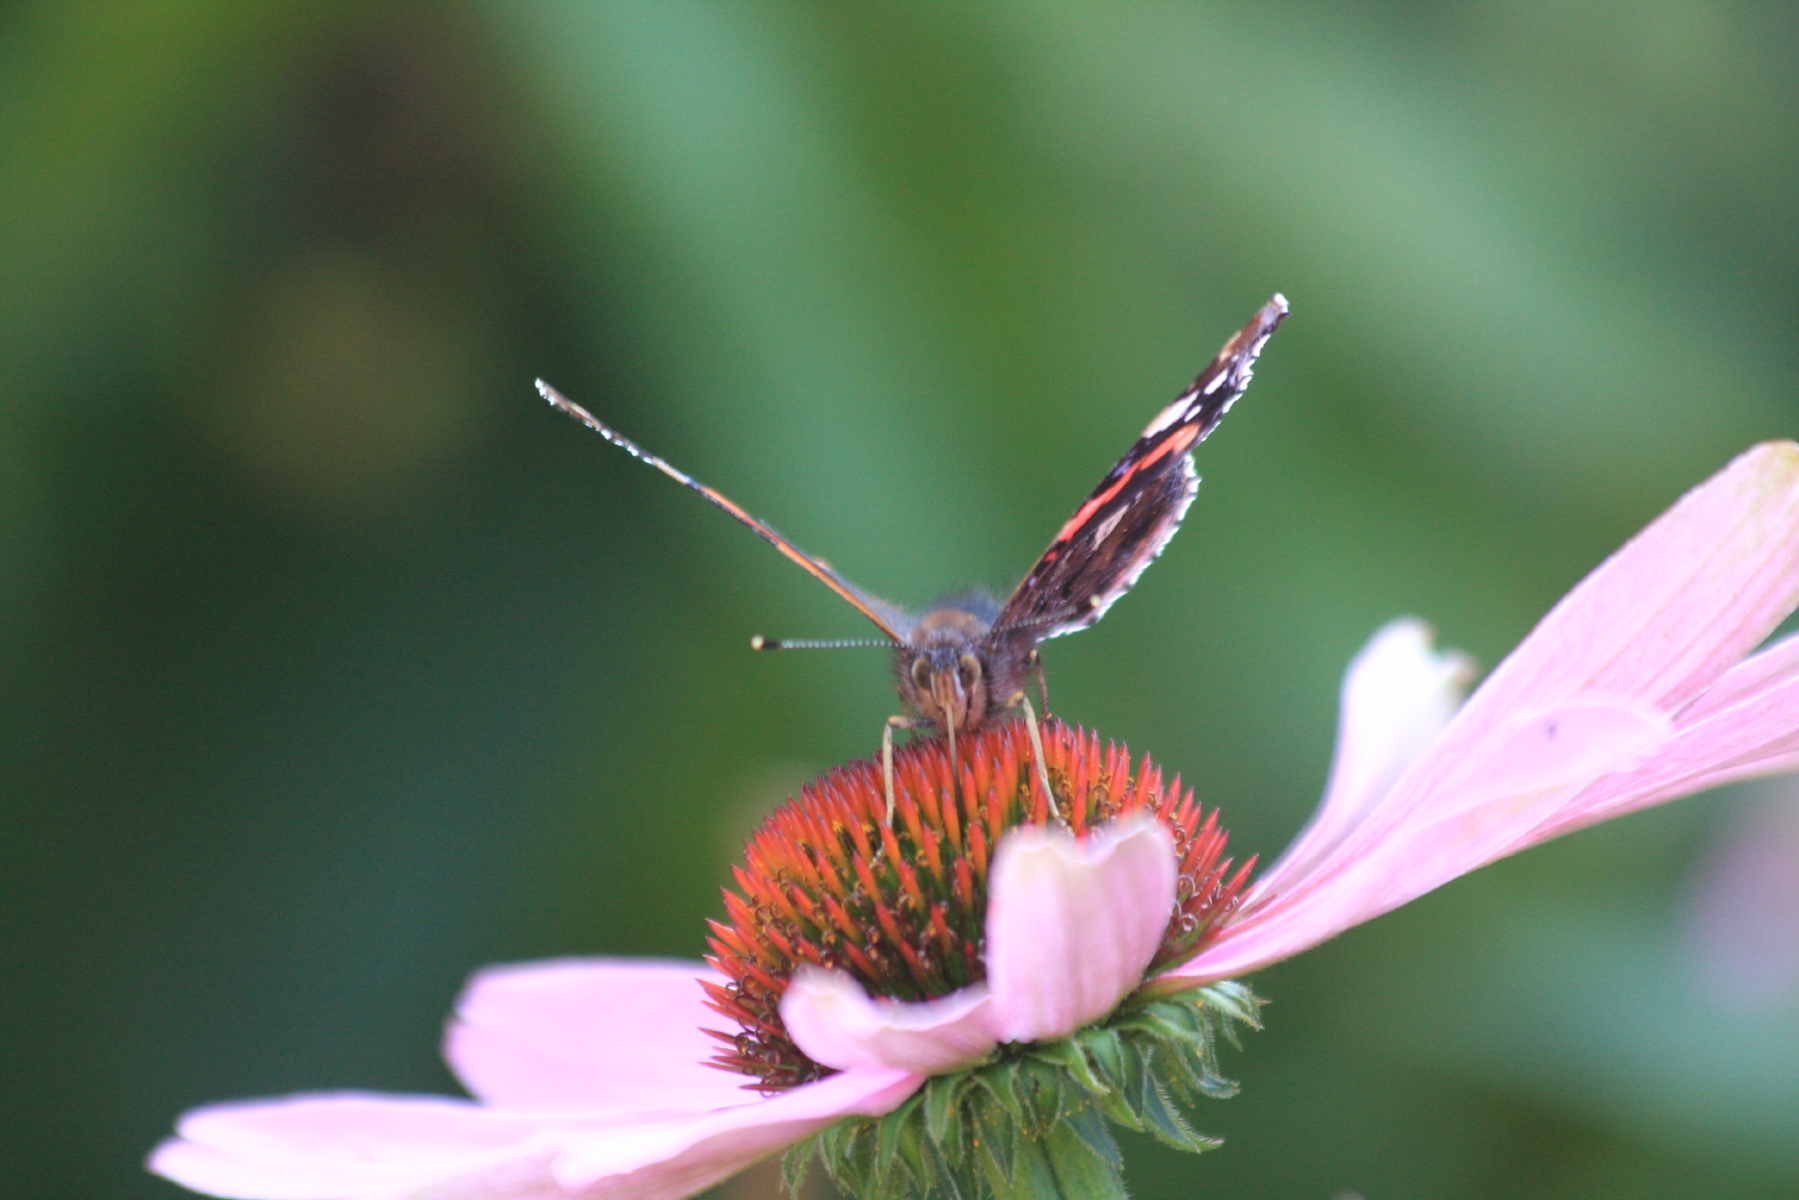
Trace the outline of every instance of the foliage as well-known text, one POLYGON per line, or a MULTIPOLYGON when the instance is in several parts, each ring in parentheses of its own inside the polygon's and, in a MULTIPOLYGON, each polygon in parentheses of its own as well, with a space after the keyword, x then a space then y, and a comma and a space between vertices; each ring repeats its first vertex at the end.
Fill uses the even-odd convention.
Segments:
POLYGON ((1237 1085, 1220 1073, 1216 1052, 1219 1037, 1234 1044, 1237 1024, 1259 1027, 1259 1000, 1242 984, 1224 983, 1172 997, 1128 1003, 1106 1020, 1060 1041, 1003 1047, 992 1061, 929 1081, 902 1106, 885 1117, 844 1120, 794 1148, 786 1157, 786 1178, 795 1195, 814 1156, 845 1191, 864 1200, 903 1200, 907 1197, 1123 1198, 1122 1155, 1108 1124, 1151 1134, 1170 1148, 1198 1154, 1221 1144, 1190 1127, 1180 1108, 1201 1096, 1220 1100, 1236 1095, 1237 1085))

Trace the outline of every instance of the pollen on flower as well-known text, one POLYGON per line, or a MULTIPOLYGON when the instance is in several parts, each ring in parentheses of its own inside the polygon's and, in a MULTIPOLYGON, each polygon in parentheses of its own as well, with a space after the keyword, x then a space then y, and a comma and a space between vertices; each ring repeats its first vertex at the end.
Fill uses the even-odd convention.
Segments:
MULTIPOLYGON (((802 963, 843 970, 874 995, 914 1001, 942 996, 982 980, 987 877, 991 851, 1007 828, 1056 821, 1036 775, 1026 726, 1016 720, 958 739, 953 786, 947 745, 939 738, 915 742, 894 754, 895 819, 889 827, 880 764, 862 760, 826 773, 770 815, 746 846, 745 863, 733 869, 735 887, 724 890, 725 920, 712 922, 709 960, 729 981, 707 985, 710 1008, 739 1024, 736 1032, 708 1031, 725 1045, 712 1064, 753 1077, 750 1088, 767 1092, 789 1088, 831 1073, 799 1051, 784 1028, 778 1008, 789 979, 802 963)), ((1150 973, 1190 957, 1237 905, 1253 859, 1234 871, 1223 855, 1227 835, 1176 778, 1169 782, 1146 756, 1133 772, 1128 749, 1051 719, 1041 726, 1045 761, 1058 815, 1076 835, 1138 809, 1154 813, 1171 832, 1180 860, 1175 904, 1150 973)))

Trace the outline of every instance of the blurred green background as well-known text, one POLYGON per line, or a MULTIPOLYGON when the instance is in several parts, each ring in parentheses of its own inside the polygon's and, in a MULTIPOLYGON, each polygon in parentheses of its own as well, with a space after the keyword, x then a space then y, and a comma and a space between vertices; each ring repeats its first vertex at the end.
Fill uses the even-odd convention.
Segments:
MULTIPOLYGON (((1045 648, 1057 709, 1176 768, 1222 809, 1239 851, 1278 852, 1320 791, 1344 663, 1381 621, 1415 611, 1490 666, 1586 568, 1739 449, 1799 426, 1799 20, 1793 7, 1747 3, 347 3, 10 4, 0 14, 0 769, 9 1197, 175 1197, 138 1164, 180 1110, 208 1100, 309 1089, 449 1090, 436 1031, 462 979, 480 963, 579 953, 696 955, 736 838, 811 771, 872 751, 894 701, 879 651, 753 656, 747 637, 864 635, 856 615, 720 513, 544 407, 529 386, 539 374, 881 593, 914 605, 970 580, 1007 589, 1141 426, 1277 288, 1294 304, 1247 398, 1198 457, 1207 484, 1171 550, 1099 627, 1045 648)), ((1773 946, 1730 947, 1730 930, 1799 927, 1799 886, 1733 887, 1732 846, 1765 845, 1796 802, 1777 785, 1681 803, 1505 862, 1260 977, 1270 1027, 1227 1058, 1245 1093, 1195 1114, 1227 1147, 1197 1160, 1131 1144, 1140 1197, 1792 1196, 1799 1188, 1799 990, 1773 946)))

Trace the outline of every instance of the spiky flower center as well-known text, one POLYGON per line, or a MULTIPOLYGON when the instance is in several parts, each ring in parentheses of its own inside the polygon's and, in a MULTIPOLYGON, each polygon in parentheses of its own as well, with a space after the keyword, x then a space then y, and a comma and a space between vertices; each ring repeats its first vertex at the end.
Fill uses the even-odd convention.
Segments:
POLYGON ((933 999, 982 980, 987 881, 992 852, 1005 829, 1060 820, 1077 835, 1138 809, 1152 812, 1171 832, 1179 860, 1176 899, 1151 973, 1191 956, 1235 906, 1254 859, 1233 873, 1222 855, 1227 836, 1175 778, 1169 783, 1146 756, 1133 773, 1127 749, 1051 719, 1041 726, 1045 766, 1055 797, 1054 811, 1037 780, 1028 730, 1016 720, 958 739, 954 780, 944 739, 917 741, 894 754, 895 817, 888 825, 881 764, 862 760, 824 774, 770 815, 746 846, 746 859, 724 894, 726 921, 713 921, 709 960, 729 981, 708 986, 710 1007, 740 1025, 736 1032, 708 1031, 725 1043, 714 1064, 752 1076, 761 1091, 787 1089, 831 1073, 805 1056, 788 1036, 779 1013, 779 1002, 796 968, 807 963, 846 971, 874 995, 906 1000, 933 999))

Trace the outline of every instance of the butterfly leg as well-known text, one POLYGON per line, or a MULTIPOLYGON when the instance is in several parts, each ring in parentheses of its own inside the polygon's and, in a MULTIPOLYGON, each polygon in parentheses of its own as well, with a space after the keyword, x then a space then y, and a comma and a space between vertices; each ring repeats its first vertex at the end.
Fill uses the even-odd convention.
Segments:
POLYGON ((896 728, 909 730, 929 727, 931 723, 922 719, 899 715, 889 717, 883 729, 882 746, 882 760, 886 807, 886 823, 891 828, 895 809, 895 795, 893 783, 893 732, 896 728))
POLYGON ((1039 690, 1043 713, 1046 718, 1050 715, 1050 708, 1047 695, 1047 686, 1045 673, 1039 652, 1033 647, 1028 656, 1026 662, 1027 667, 1035 676, 1039 690))
POLYGON ((1045 755, 1039 727, 1035 712, 1024 692, 1020 691, 1012 696, 1009 703, 1011 707, 1019 708, 1023 712, 1033 753, 1033 761, 1036 768, 1039 783, 1045 794, 1050 814, 1058 822, 1066 826, 1068 822, 1061 812, 1047 774, 1045 755))

